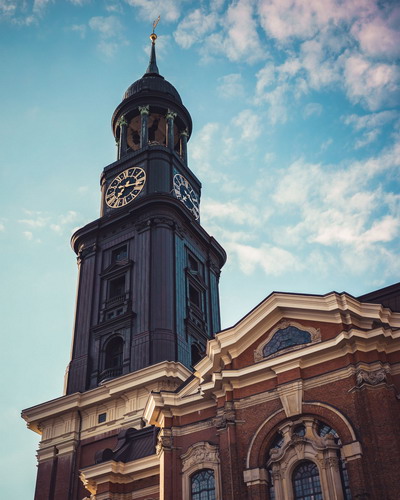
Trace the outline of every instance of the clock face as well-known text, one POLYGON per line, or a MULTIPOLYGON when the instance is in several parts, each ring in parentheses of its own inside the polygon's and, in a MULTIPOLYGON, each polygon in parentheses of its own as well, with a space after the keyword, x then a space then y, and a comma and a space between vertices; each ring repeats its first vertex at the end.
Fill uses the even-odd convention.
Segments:
POLYGON ((146 181, 146 173, 141 167, 132 167, 122 172, 112 180, 107 189, 105 197, 106 204, 112 208, 119 208, 125 206, 136 198, 142 190, 146 181))
POLYGON ((192 187, 189 183, 185 177, 180 174, 175 174, 173 181, 174 193, 177 198, 182 201, 185 205, 192 213, 196 220, 199 218, 199 201, 198 197, 192 187))

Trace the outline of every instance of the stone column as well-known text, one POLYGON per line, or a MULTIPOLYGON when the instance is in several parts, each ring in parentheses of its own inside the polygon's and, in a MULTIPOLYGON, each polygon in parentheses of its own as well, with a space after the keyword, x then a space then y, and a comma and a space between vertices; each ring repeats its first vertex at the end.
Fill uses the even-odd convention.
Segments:
POLYGON ((149 105, 145 105, 147 106, 139 106, 139 110, 141 117, 141 123, 140 142, 140 148, 146 147, 148 143, 148 121, 149 109, 149 105))
POLYGON ((177 114, 177 113, 170 110, 169 109, 166 115, 167 125, 167 146, 172 152, 174 149, 174 119, 176 118, 177 114))
POLYGON ((120 118, 118 123, 120 128, 120 135, 118 143, 119 149, 118 159, 126 155, 127 149, 127 126, 128 124, 126 120, 124 115, 123 114, 120 118))
POLYGON ((181 156, 183 160, 185 165, 187 165, 187 144, 188 136, 189 134, 187 129, 185 129, 180 135, 180 156, 181 156))

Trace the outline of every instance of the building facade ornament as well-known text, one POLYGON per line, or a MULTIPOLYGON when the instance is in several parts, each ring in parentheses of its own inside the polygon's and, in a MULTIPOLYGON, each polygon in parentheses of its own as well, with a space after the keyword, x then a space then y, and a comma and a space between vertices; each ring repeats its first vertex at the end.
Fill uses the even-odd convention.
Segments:
POLYGON ((191 498, 191 476, 197 471, 204 469, 212 470, 214 474, 215 486, 215 500, 221 500, 222 498, 221 482, 219 449, 217 445, 214 445, 206 441, 194 443, 180 458, 182 462, 182 499, 187 499, 191 498))
POLYGON ((258 362, 268 357, 268 359, 278 356, 287 352, 296 350, 321 341, 321 337, 320 330, 309 326, 304 326, 297 322, 284 320, 279 323, 269 334, 265 340, 261 342, 254 352, 254 361, 258 362), (275 342, 279 339, 279 335, 287 337, 285 339, 287 346, 285 348, 285 342, 281 342, 281 346, 277 345, 276 351, 266 355, 266 350, 271 341, 275 342))
POLYGON ((141 115, 149 115, 149 105, 144 105, 146 106, 139 106, 138 108, 141 115))
POLYGON ((126 121, 125 115, 122 115, 119 119, 118 123, 120 127, 125 126, 129 125, 128 124, 127 119, 126 121))
MULTIPOLYGON (((195 465, 199 465, 209 463, 216 464, 220 464, 219 452, 218 447, 207 442, 198 442, 191 446, 186 453, 181 456, 182 464, 182 471, 185 472, 186 471, 195 465)), ((201 468, 207 468, 205 467, 198 467, 201 468)))
POLYGON ((236 415, 235 416, 235 411, 232 402, 227 402, 224 407, 217 410, 217 416, 213 418, 213 425, 219 430, 227 429, 226 428, 228 424, 234 424, 236 415))
POLYGON ((356 376, 357 386, 360 386, 366 384, 372 385, 376 385, 386 381, 387 379, 387 369, 381 368, 373 371, 369 371, 361 369, 356 372, 356 376))
POLYGON ((167 429, 163 428, 160 432, 158 436, 156 448, 156 453, 159 457, 164 451, 169 450, 167 451, 172 450, 173 446, 173 438, 171 429, 167 429))
POLYGON ((269 481, 273 480, 269 487, 274 489, 275 500, 293 500, 292 476, 297 466, 304 461, 311 461, 317 466, 324 500, 341 500, 345 499, 340 470, 341 464, 340 455, 341 443, 335 431, 313 417, 304 417, 295 421, 286 421, 280 426, 269 452, 269 458, 266 465, 269 470, 269 481))
POLYGON ((177 115, 177 113, 170 110, 169 109, 165 116, 167 120, 170 119, 175 119, 177 115))

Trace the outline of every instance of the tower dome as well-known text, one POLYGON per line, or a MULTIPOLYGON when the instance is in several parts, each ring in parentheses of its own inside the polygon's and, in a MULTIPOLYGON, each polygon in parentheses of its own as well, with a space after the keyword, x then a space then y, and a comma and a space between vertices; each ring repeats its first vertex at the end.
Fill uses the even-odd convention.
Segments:
POLYGON ((153 33, 151 37, 152 42, 150 59, 148 67, 143 77, 136 81, 128 87, 123 97, 124 100, 136 95, 156 92, 157 93, 166 94, 181 105, 182 101, 178 92, 173 85, 166 80, 159 73, 156 61, 155 42, 157 36, 153 33))
POLYGON ((149 63, 145 74, 128 87, 123 96, 123 100, 116 109, 112 118, 112 127, 115 138, 122 146, 121 155, 125 154, 120 124, 125 122, 128 126, 128 142, 131 136, 129 147, 133 152, 150 144, 167 144, 167 138, 160 140, 160 136, 164 134, 167 116, 174 116, 174 146, 175 150, 182 149, 179 143, 181 134, 185 134, 186 140, 190 138, 192 127, 192 121, 189 113, 183 104, 177 89, 159 73, 156 58, 155 41, 157 36, 154 32, 150 35, 151 43, 151 51, 149 63), (141 136, 143 130, 142 126, 144 122, 140 116, 143 112, 149 115, 147 121, 150 127, 154 128, 156 123, 158 124, 158 138, 149 141, 141 136))

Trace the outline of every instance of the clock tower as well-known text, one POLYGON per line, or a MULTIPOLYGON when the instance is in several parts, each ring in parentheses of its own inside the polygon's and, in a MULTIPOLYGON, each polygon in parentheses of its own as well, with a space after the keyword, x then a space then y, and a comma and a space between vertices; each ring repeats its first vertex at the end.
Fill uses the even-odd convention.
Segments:
POLYGON ((201 184, 188 165, 187 145, 192 129, 191 117, 174 86, 161 76, 157 67, 155 45, 157 35, 153 32, 151 36, 151 52, 149 65, 144 75, 127 89, 112 118, 112 130, 118 146, 117 160, 104 168, 101 177, 101 217, 75 232, 72 238, 72 246, 78 257, 79 275, 72 355, 66 378, 66 394, 87 391, 118 377, 164 361, 178 362, 190 369, 201 357, 207 342, 220 328, 218 285, 220 270, 226 259, 224 249, 200 226, 200 206, 201 184))

